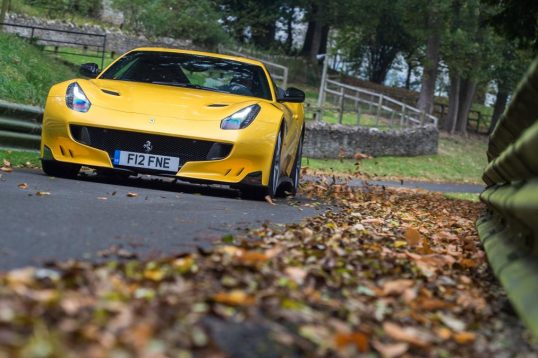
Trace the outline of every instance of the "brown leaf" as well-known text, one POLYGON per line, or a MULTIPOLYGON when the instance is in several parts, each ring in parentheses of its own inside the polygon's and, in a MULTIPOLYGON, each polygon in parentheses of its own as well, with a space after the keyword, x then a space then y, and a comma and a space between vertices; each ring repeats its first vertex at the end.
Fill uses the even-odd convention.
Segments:
POLYGON ((12 168, 8 167, 1 167, 0 170, 7 173, 11 173, 13 170, 12 168))
POLYGON ((266 195, 265 197, 265 201, 272 205, 276 205, 272 199, 270 195, 266 195))
POLYGON ((213 300, 216 302, 232 306, 248 306, 252 305, 256 303, 255 297, 247 294, 243 291, 239 290, 233 290, 229 292, 222 292, 218 293, 213 296, 213 300))
POLYGON ((127 197, 132 197, 130 198, 138 197, 139 195, 138 193, 132 192, 128 192, 127 195, 127 197))
POLYGON ((3 159, 3 166, 7 168, 10 168, 11 166, 11 162, 7 161, 9 160, 3 159))
POLYGON ((334 342, 337 349, 343 350, 349 346, 354 346, 360 353, 368 352, 369 350, 368 338, 367 335, 361 332, 355 332, 351 333, 337 333, 334 337, 334 342))
POLYGON ((24 190, 28 188, 28 184, 26 183, 22 183, 18 184, 18 186, 19 188, 24 190))
POLYGON ((435 338, 431 333, 412 327, 400 327, 399 325, 389 322, 385 322, 383 325, 383 329, 388 336, 396 340, 405 342, 410 344, 416 346, 423 348, 429 347, 435 338))
POLYGON ((406 290, 414 286, 414 282, 413 280, 405 279, 398 279, 396 280, 390 281, 383 283, 382 290, 382 292, 383 296, 396 295, 400 295, 406 290))
POLYGON ((392 358, 400 356, 407 352, 409 348, 409 344, 405 343, 400 343, 390 344, 382 343, 376 340, 372 342, 373 347, 379 352, 382 357, 388 358, 392 358))
POLYGON ((419 234, 418 230, 412 227, 408 227, 405 232, 405 238, 407 242, 410 246, 416 246, 420 243, 421 239, 420 232, 419 234))
POLYGON ((35 193, 37 194, 35 195, 40 196, 47 196, 52 195, 50 194, 52 193, 43 191, 39 191, 35 193))
POLYGON ((465 331, 463 332, 459 332, 453 335, 454 340, 459 344, 467 344, 471 343, 476 339, 476 335, 474 333, 465 331))
POLYGON ((307 271, 301 268, 297 267, 286 267, 285 272, 291 280, 295 281, 297 284, 302 285, 306 276, 307 276, 307 271))

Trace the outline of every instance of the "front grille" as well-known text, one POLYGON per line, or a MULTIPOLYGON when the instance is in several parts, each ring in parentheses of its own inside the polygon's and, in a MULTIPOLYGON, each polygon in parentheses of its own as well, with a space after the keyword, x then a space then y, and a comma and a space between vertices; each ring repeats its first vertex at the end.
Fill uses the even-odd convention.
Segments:
POLYGON ((192 139, 134 132, 101 128, 76 125, 70 125, 71 134, 74 139, 80 143, 106 151, 112 159, 116 150, 129 151, 134 152, 145 153, 144 145, 149 141, 152 147, 151 154, 168 156, 179 157, 182 166, 185 162, 194 161, 201 161, 222 159, 229 155, 232 148, 231 144, 220 143, 211 141, 197 140, 192 139))

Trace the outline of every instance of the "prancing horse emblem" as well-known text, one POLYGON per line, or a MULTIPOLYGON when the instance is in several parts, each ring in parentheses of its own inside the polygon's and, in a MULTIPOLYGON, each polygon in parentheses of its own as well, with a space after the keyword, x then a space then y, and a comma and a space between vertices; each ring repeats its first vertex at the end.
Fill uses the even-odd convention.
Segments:
POLYGON ((147 140, 143 146, 144 149, 146 153, 147 153, 151 152, 153 148, 152 144, 148 139, 148 142, 147 140))

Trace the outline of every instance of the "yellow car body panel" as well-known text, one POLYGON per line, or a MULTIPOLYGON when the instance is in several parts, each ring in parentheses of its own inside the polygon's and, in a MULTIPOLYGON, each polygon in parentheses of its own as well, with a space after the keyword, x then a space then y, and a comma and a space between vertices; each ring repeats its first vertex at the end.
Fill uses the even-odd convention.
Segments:
POLYGON ((185 88, 157 84, 101 79, 76 79, 57 84, 52 87, 47 98, 43 122, 41 149, 41 158, 45 157, 45 146, 49 149, 54 160, 62 162, 100 168, 114 168, 110 155, 105 151, 82 143, 73 137, 69 126, 74 125, 190 139, 200 141, 210 141, 233 145, 230 153, 222 160, 186 161, 175 175, 181 178, 201 180, 231 184, 241 183, 249 173, 262 172, 261 185, 268 186, 276 138, 281 126, 285 127, 281 159, 284 175, 290 175, 297 150, 298 142, 304 123, 304 112, 302 103, 281 103, 276 101, 276 90, 263 63, 244 58, 203 52, 154 48, 142 48, 135 51, 175 52, 217 57, 260 66, 268 78, 272 99, 268 100, 256 97, 216 92, 201 89, 185 88), (223 119, 248 106, 258 104, 261 109, 254 121, 246 128, 235 130, 223 130, 220 126, 223 119), (68 86, 75 82, 80 86, 91 103, 90 109, 85 113, 74 111, 66 106, 66 91, 68 86))

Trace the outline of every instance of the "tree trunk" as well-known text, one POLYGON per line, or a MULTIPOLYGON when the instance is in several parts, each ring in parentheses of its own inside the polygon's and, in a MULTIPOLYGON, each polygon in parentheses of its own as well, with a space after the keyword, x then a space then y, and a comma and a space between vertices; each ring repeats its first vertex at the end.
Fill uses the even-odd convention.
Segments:
POLYGON ((314 31, 312 36, 312 40, 310 50, 308 54, 308 56, 311 60, 315 61, 319 52, 321 45, 322 42, 323 28, 322 24, 320 22, 316 22, 314 27, 314 31))
POLYGON ((318 54, 324 54, 327 52, 328 38, 330 27, 327 25, 323 25, 322 28, 321 36, 321 40, 320 45, 318 50, 318 54))
POLYGON ((423 75, 421 81, 421 89, 419 99, 417 104, 417 108, 429 114, 432 112, 434 103, 435 84, 436 84, 440 47, 440 35, 436 29, 436 23, 431 19, 431 23, 432 33, 428 36, 423 75))
POLYGON ((308 55, 312 46, 312 43, 314 31, 316 25, 316 21, 309 21, 303 45, 301 52, 302 55, 308 55))
POLYGON ((467 133, 467 128, 469 113, 471 109, 473 101, 476 91, 477 84, 474 80, 470 79, 464 79, 460 87, 459 106, 458 116, 457 123, 457 132, 465 134, 467 133))
POLYGON ((410 88, 410 84, 412 72, 413 68, 409 62, 407 64, 408 66, 406 76, 405 84, 405 88, 409 90, 410 88))
POLYGON ((491 119, 491 123, 488 132, 492 133, 499 119, 504 112, 508 101, 509 92, 510 91, 500 86, 499 87, 494 107, 494 110, 491 119))
POLYGON ((9 5, 10 0, 2 0, 2 4, 0 14, 0 22, 5 22, 6 13, 7 13, 9 5))
POLYGON ((459 98, 461 78, 459 74, 454 71, 450 71, 450 83, 449 94, 448 113, 444 125, 444 129, 451 134, 454 133, 456 127, 457 117, 459 110, 459 98))
POLYGON ((287 54, 291 54, 293 47, 293 17, 294 9, 292 6, 289 11, 288 16, 286 23, 287 27, 286 31, 287 33, 286 46, 286 50, 287 54))

